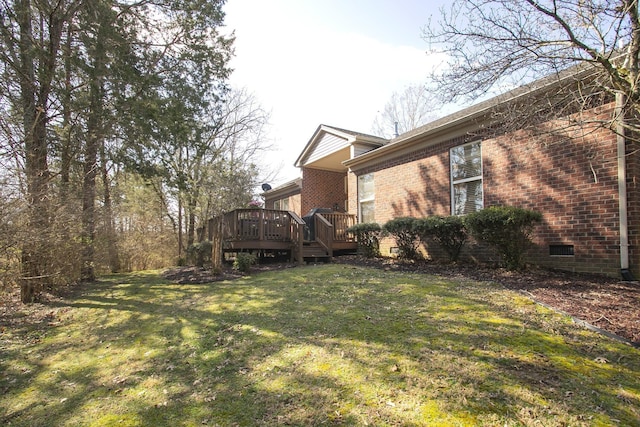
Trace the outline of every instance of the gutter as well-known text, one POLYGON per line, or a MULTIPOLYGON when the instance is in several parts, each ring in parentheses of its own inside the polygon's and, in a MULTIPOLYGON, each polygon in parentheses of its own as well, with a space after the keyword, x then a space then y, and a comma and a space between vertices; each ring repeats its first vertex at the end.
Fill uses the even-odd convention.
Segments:
POLYGON ((629 268, 629 244, 627 194, 626 175, 627 170, 626 163, 626 143, 624 123, 624 113, 623 108, 626 101, 625 95, 617 92, 616 97, 615 115, 617 123, 616 128, 617 152, 618 180, 619 204, 620 259, 620 271, 623 279, 630 281, 635 280, 629 268))

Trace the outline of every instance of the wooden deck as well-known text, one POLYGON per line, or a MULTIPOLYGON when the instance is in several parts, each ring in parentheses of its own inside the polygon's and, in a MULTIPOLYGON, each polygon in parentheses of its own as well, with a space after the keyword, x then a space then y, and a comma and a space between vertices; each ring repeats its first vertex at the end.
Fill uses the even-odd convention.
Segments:
POLYGON ((265 209, 239 209, 224 214, 217 229, 217 235, 213 236, 212 241, 219 241, 221 246, 220 257, 227 253, 248 252, 257 252, 264 254, 289 255, 292 262, 296 261, 300 263, 315 260, 327 260, 333 257, 335 251, 354 250, 358 247, 354 238, 346 232, 347 228, 355 224, 355 216, 341 213, 325 213, 313 215, 314 240, 305 240, 305 227, 309 227, 303 219, 293 212, 289 211, 265 209))

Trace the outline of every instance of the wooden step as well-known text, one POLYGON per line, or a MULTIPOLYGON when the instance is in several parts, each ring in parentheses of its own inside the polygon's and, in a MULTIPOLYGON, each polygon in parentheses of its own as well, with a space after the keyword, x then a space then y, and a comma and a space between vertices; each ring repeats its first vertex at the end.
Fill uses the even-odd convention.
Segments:
POLYGON ((327 262, 331 260, 326 250, 316 242, 312 242, 303 246, 303 259, 307 262, 327 262))

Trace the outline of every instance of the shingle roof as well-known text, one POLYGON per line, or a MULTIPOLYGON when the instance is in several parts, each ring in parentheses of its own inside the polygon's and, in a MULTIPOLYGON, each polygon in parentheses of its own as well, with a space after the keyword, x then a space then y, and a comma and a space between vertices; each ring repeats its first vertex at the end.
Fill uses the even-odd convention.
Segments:
POLYGON ((458 111, 400 135, 392 140, 387 144, 343 163, 348 166, 369 158, 374 158, 383 153, 389 153, 396 149, 400 149, 409 143, 424 136, 458 126, 466 122, 483 117, 490 112, 505 107, 513 102, 545 93, 555 88, 591 77, 597 74, 598 70, 592 64, 580 64, 568 69, 540 79, 507 92, 458 111))

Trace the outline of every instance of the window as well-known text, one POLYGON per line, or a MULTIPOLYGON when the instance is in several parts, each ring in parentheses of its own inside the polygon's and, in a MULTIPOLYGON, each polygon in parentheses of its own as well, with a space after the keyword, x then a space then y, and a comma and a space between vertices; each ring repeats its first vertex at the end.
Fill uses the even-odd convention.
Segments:
POLYGON ((358 206, 360 223, 369 223, 375 221, 374 202, 375 202, 374 181, 373 174, 366 174, 358 177, 358 206))
POLYGON ((289 198, 285 198, 283 199, 282 199, 274 201, 274 209, 277 210, 289 210, 289 198))
POLYGON ((481 142, 477 141, 471 143, 452 148, 450 151, 452 211, 453 215, 462 215, 478 211, 482 209, 484 204, 483 197, 481 142))

